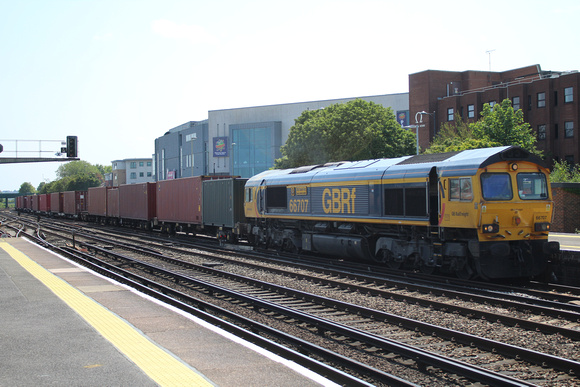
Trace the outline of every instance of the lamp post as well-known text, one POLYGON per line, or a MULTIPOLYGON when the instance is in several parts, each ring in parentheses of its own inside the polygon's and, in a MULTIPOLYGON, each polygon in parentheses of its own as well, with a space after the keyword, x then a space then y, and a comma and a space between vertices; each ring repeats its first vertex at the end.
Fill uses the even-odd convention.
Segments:
POLYGON ((422 112, 417 112, 415 116, 415 125, 402 126, 403 129, 416 129, 416 153, 418 156, 419 152, 419 127, 424 127, 425 125, 426 124, 422 124, 422 119, 423 115, 434 115, 434 113, 428 113, 425 111, 420 111, 422 112))

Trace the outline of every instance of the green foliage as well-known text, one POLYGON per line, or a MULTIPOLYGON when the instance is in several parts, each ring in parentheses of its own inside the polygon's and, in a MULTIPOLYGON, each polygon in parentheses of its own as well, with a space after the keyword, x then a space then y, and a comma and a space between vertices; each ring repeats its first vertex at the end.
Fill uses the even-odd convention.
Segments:
POLYGON ((459 116, 454 123, 450 125, 444 124, 426 153, 438 153, 452 151, 500 146, 515 145, 541 157, 543 153, 536 148, 536 137, 530 125, 523 120, 523 114, 521 110, 514 111, 509 98, 491 108, 489 104, 484 104, 480 119, 476 122, 467 124, 462 122, 459 116))
POLYGON ((580 165, 576 164, 572 166, 565 161, 559 162, 555 160, 554 166, 551 172, 550 177, 550 181, 553 183, 559 183, 580 182, 580 165))
POLYGON ((104 174, 111 173, 112 171, 112 166, 110 165, 106 166, 99 164, 95 164, 95 166, 104 177, 106 175, 104 174))
POLYGON ((444 123, 428 149, 424 153, 428 154, 449 152, 498 146, 501 145, 493 142, 486 138, 475 138, 471 126, 464 122, 458 114, 455 118, 454 123, 444 123))
POLYGON ((25 195, 30 194, 35 194, 36 192, 36 190, 32 184, 28 182, 23 182, 25 183, 22 183, 19 190, 19 194, 25 195))
POLYGON ((63 164, 59 166, 56 172, 57 177, 61 178, 81 175, 102 174, 97 166, 93 165, 86 161, 81 160, 79 161, 74 161, 63 164))
POLYGON ((397 122, 393 110, 374 103, 359 99, 343 104, 336 104, 323 109, 311 111, 305 111, 295 121, 295 125, 291 128, 287 142, 281 149, 283 157, 276 160, 275 168, 287 168, 338 161, 350 161, 388 157, 396 157, 414 153, 415 135, 401 128, 397 122))
POLYGON ((58 179, 48 183, 41 183, 39 186, 39 193, 44 193, 61 192, 77 190, 86 190, 90 187, 100 186, 104 181, 101 171, 106 171, 107 168, 99 165, 93 165, 85 161, 73 161, 59 166, 56 172, 58 179))

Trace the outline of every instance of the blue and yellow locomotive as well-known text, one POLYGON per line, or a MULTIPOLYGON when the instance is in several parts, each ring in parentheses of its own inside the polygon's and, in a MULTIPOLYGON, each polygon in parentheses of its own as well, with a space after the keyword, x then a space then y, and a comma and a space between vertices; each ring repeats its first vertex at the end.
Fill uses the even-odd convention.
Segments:
POLYGON ((287 250, 309 251, 352 259, 379 261, 396 268, 403 267, 452 273, 464 278, 479 277, 483 279, 538 276, 545 271, 550 255, 558 252, 559 244, 547 242, 553 210, 548 171, 541 159, 517 147, 509 146, 427 155, 408 156, 397 158, 333 163, 283 170, 266 171, 249 179, 245 187, 245 233, 253 244, 279 247, 287 250))

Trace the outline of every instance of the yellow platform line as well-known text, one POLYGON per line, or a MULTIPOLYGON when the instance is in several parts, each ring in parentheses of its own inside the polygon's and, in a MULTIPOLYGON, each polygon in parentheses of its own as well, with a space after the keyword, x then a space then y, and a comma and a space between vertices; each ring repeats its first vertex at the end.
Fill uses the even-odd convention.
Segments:
POLYGON ((152 379, 161 386, 213 386, 206 379, 181 361, 158 346, 128 323, 69 284, 65 281, 51 273, 5 241, 0 241, 0 247, 4 250, 24 268, 46 286, 73 309, 102 335, 147 374, 152 379))

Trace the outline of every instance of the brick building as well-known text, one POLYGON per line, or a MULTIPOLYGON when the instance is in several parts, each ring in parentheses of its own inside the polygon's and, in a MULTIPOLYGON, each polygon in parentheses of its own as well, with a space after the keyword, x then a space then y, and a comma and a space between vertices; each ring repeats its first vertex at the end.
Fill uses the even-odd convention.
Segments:
POLYGON ((411 124, 415 124, 415 117, 425 125, 418 129, 421 149, 427 148, 440 127, 444 122, 452 122, 458 113, 466 123, 478 120, 485 103, 495 104, 509 98, 515 110, 522 109, 525 121, 531 125, 538 137, 537 148, 544 151, 547 160, 566 160, 570 163, 580 163, 579 121, 580 111, 580 73, 576 71, 564 72, 542 71, 539 64, 527 67, 501 72, 470 71, 458 72, 429 70, 409 75, 409 113, 411 124), (428 114, 417 114, 424 111, 428 114))

